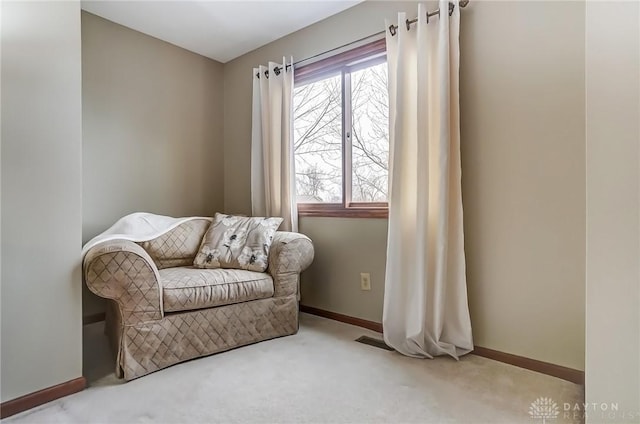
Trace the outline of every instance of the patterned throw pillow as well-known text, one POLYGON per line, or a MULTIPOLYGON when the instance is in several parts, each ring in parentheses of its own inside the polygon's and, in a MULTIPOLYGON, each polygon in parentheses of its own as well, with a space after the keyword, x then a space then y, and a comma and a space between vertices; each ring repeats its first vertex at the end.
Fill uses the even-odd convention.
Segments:
POLYGON ((282 218, 243 217, 216 213, 214 220, 205 234, 197 254, 194 260, 194 266, 200 268, 231 268, 262 272, 267 268, 269 250, 274 234, 283 220, 282 218))

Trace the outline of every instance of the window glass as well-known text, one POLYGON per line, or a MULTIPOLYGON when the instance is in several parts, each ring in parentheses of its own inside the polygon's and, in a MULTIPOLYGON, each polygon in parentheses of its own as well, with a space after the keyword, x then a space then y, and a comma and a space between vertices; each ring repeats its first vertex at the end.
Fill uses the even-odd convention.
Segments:
POLYGON ((386 62, 351 72, 351 86, 352 128, 351 140, 352 146, 352 185, 351 202, 387 202, 389 149, 387 66, 386 62))
POLYGON ((295 87, 294 94, 294 149, 295 157, 297 196, 299 203, 333 202, 338 203, 342 202, 342 127, 341 74, 295 87))
POLYGON ((294 96, 294 149, 296 172, 296 189, 299 215, 315 216, 387 217, 388 213, 389 124, 386 51, 384 38, 296 69, 294 96))

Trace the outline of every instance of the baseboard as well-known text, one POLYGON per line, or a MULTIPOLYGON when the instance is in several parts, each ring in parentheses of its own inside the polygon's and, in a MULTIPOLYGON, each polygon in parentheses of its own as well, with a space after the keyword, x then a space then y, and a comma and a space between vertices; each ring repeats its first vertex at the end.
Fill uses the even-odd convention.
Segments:
MULTIPOLYGON (((494 350, 482 347, 476 346, 471 353, 483 357, 552 376, 572 382, 577 384, 584 385, 584 372, 579 370, 574 369, 537 360, 494 350)), ((312 307, 300 305, 300 311, 365 328, 382 333, 383 329, 381 323, 374 322, 312 307)))
POLYGON ((80 377, 48 388, 47 388, 4 402, 0 406, 0 420, 16 414, 30 409, 71 394, 82 391, 86 386, 86 381, 84 377, 80 377))
POLYGON ((584 385, 584 372, 579 370, 516 355, 478 346, 475 346, 472 353, 479 356, 520 367, 526 369, 542 373, 572 382, 580 385, 584 385))
POLYGON ((86 325, 102 321, 104 321, 106 316, 105 312, 101 312, 101 313, 92 314, 92 315, 83 316, 83 325, 86 325))
POLYGON ((311 314, 327 318, 368 329, 377 332, 382 333, 382 324, 376 322, 353 317, 334 312, 324 310, 304 305, 300 305, 300 311, 311 314))

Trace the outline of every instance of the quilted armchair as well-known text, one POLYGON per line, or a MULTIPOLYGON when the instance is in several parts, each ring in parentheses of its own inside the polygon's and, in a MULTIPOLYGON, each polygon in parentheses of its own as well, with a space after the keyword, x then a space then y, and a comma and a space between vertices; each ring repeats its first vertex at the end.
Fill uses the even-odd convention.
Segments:
POLYGON ((298 329, 299 274, 311 263, 314 254, 312 242, 302 234, 276 231, 269 254, 267 272, 259 272, 231 269, 195 269, 192 264, 210 220, 196 219, 184 223, 156 239, 140 243, 124 240, 109 240, 94 246, 86 253, 83 264, 84 281, 92 292, 108 300, 105 331, 116 354, 116 376, 130 380, 180 362, 272 338, 294 334, 298 329))

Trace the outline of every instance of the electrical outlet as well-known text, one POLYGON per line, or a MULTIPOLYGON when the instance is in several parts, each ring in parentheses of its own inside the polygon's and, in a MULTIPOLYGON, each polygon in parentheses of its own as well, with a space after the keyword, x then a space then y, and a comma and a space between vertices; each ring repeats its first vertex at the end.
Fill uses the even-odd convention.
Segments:
POLYGON ((362 290, 366 291, 371 290, 371 285, 370 274, 368 273, 360 273, 360 277, 361 289, 362 290))

